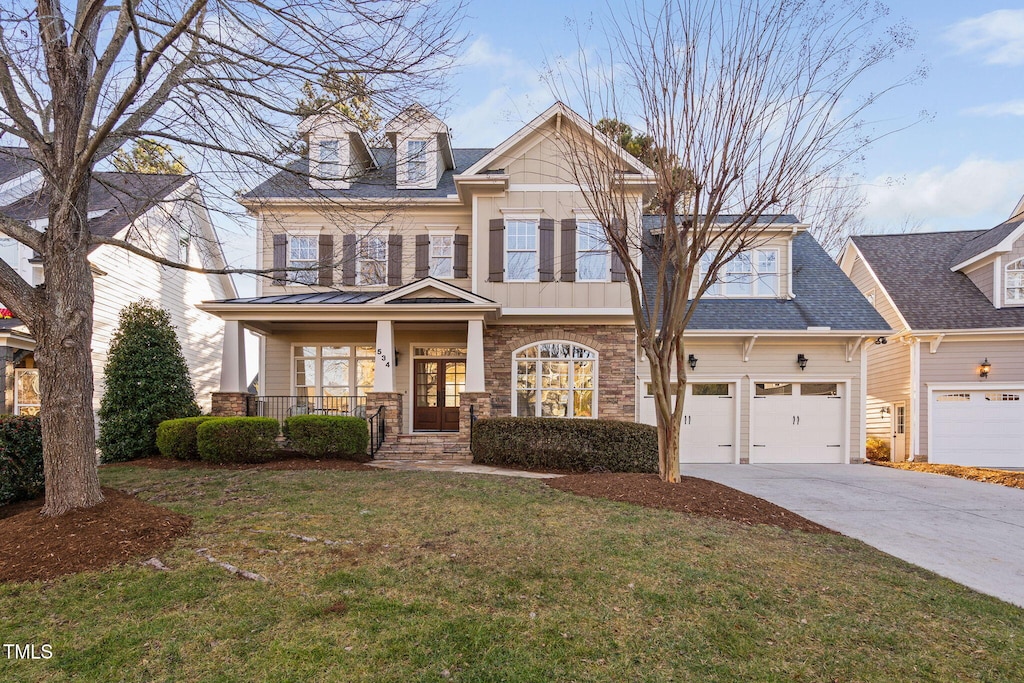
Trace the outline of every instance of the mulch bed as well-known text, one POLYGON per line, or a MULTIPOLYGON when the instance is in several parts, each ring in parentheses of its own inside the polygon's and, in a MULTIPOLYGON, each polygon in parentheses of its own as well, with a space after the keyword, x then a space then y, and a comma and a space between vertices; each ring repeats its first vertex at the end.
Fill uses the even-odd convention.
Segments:
POLYGON ((1009 487, 1024 489, 1024 471, 1010 471, 991 468, 981 468, 965 466, 942 464, 907 462, 894 463, 890 462, 874 462, 873 464, 892 468, 931 473, 984 482, 997 484, 1009 487))
POLYGON ((630 503, 647 507, 720 518, 751 525, 758 524, 772 525, 783 529, 822 534, 838 533, 790 511, 759 498, 709 480, 683 476, 679 484, 666 483, 655 474, 575 474, 545 481, 552 488, 585 496, 630 503))
POLYGON ((136 559, 145 559, 169 547, 175 539, 187 533, 192 523, 189 517, 145 502, 115 489, 103 488, 106 501, 94 507, 75 511, 56 518, 41 516, 42 498, 6 507, 4 512, 7 516, 0 520, 0 581, 23 581, 52 579, 63 575, 102 568, 136 559))
POLYGON ((336 470, 359 471, 379 471, 379 469, 355 461, 342 459, 324 459, 318 460, 307 458, 289 458, 262 463, 248 464, 215 464, 202 461, 184 461, 157 456, 118 463, 103 466, 136 466, 162 470, 175 469, 243 470, 253 469, 268 470, 336 470))

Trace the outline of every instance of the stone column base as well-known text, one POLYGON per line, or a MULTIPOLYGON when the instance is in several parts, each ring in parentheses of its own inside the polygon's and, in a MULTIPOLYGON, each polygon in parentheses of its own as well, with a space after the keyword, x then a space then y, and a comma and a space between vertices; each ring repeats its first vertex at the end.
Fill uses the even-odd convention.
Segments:
POLYGON ((474 412, 474 417, 479 420, 491 417, 491 396, 490 392, 463 392, 460 396, 460 435, 464 436, 468 439, 470 435, 470 407, 472 407, 474 412))
POLYGON ((396 392, 367 392, 366 397, 366 414, 368 418, 375 414, 380 407, 384 405, 385 435, 392 436, 402 433, 402 418, 403 394, 396 392))
POLYGON ((248 399, 250 394, 243 392, 212 392, 212 401, 211 414, 216 417, 242 417, 248 415, 248 399))

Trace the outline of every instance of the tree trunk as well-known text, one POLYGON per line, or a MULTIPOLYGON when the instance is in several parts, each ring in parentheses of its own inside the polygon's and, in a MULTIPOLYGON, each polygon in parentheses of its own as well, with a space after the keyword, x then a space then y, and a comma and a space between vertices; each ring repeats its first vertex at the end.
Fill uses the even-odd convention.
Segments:
POLYGON ((680 482, 679 459, 679 453, 681 422, 681 406, 671 409, 672 395, 665 386, 666 397, 657 396, 659 392, 655 392, 656 413, 662 413, 657 409, 659 403, 665 402, 670 406, 669 410, 670 418, 666 421, 659 416, 657 422, 658 443, 659 451, 659 475, 665 482, 676 483, 680 482))
POLYGON ((36 340, 35 358, 40 371, 41 421, 45 483, 45 503, 41 513, 52 516, 97 504, 103 500, 98 478, 93 403, 93 377, 91 351, 94 294, 92 274, 88 260, 87 203, 89 179, 89 175, 75 187, 68 187, 61 199, 51 204, 47 241, 44 246, 45 278, 43 308, 32 331, 36 340))

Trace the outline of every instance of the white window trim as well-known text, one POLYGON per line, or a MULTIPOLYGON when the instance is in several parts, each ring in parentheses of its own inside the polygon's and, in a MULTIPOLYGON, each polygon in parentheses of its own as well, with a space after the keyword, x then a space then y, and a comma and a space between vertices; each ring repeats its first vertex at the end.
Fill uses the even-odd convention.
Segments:
MULTIPOLYGON (((606 283, 611 281, 611 247, 607 239, 607 235, 604 235, 605 247, 604 252, 605 257, 604 272, 604 278, 590 279, 581 277, 579 265, 581 251, 579 243, 580 236, 579 227, 580 223, 588 223, 597 224, 603 235, 604 233, 604 228, 597 219, 590 216, 585 217, 578 215, 576 219, 576 242, 575 246, 576 250, 576 282, 589 283, 606 283)), ((599 251, 591 250, 587 250, 586 253, 600 253, 599 251)))
POLYGON ((418 186, 430 183, 430 142, 429 138, 413 137, 403 139, 403 145, 405 156, 403 162, 404 178, 407 185, 418 186), (423 143, 423 149, 421 159, 414 159, 409 150, 410 143, 423 143), (423 171, 422 177, 417 178, 413 178, 411 171, 414 163, 422 163, 423 171))
POLYGON ((454 279, 455 247, 454 237, 457 230, 457 226, 434 226, 428 225, 425 226, 429 237, 428 242, 428 275, 441 279, 454 279), (432 263, 434 258, 433 254, 434 242, 434 237, 451 237, 452 241, 451 248, 450 265, 449 270, 447 275, 434 275, 432 263))
POLYGON ((1019 273, 1024 277, 1024 257, 1008 262, 1003 269, 1003 284, 1001 293, 1004 306, 1018 306, 1024 304, 1024 297, 1018 298, 1010 298, 1010 289, 1020 290, 1024 290, 1024 281, 1021 287, 1010 287, 1009 283, 1010 279, 1009 276, 1010 272, 1019 273))
MULTIPOLYGON (((540 237, 539 224, 541 218, 539 214, 503 214, 505 228, 502 238, 504 240, 503 251, 505 282, 515 283, 526 282, 539 282, 539 255, 540 237), (508 230, 509 222, 533 222, 535 233, 535 248, 532 250, 535 256, 535 266, 532 278, 520 279, 513 279, 509 277, 510 270, 509 265, 508 230)), ((515 250, 519 253, 526 253, 530 250, 515 250)))
POLYGON ((320 180, 327 181, 333 181, 342 180, 344 175, 343 170, 342 157, 344 152, 343 140, 336 138, 325 137, 316 139, 316 152, 317 174, 320 180), (335 143, 337 150, 337 159, 332 162, 325 162, 321 154, 323 143, 335 143), (331 163, 336 166, 336 170, 331 174, 326 174, 325 167, 327 163, 331 163))
MULTIPOLYGON (((291 230, 286 232, 287 239, 286 244, 286 268, 298 267, 292 259, 291 247, 293 238, 300 237, 310 237, 314 238, 314 244, 316 252, 316 256, 313 260, 314 265, 318 266, 320 257, 319 238, 321 230, 315 227, 311 227, 303 229, 291 230)), ((314 269, 307 271, 286 271, 285 278, 286 284, 314 285, 318 282, 318 272, 314 269), (311 282, 306 282, 298 280, 299 277, 305 276, 309 273, 308 277, 312 278, 311 282)), ((303 263, 308 262, 303 259, 303 263)))
MULTIPOLYGON (((751 284, 751 294, 726 294, 727 279, 729 275, 727 271, 728 263, 722 265, 719 271, 719 278, 712 286, 718 285, 719 292, 714 294, 709 291, 702 296, 706 298, 742 299, 759 298, 767 298, 774 299, 782 296, 781 291, 782 278, 781 267, 781 250, 777 247, 752 248, 743 253, 750 253, 753 280, 751 284), (776 275, 776 291, 761 294, 758 290, 760 285, 759 273, 756 262, 757 252, 775 251, 776 265, 776 273, 764 273, 776 275)), ((703 278, 703 268, 699 266, 698 277, 703 278)), ((710 249, 707 254, 712 255, 717 253, 710 249)), ((695 283, 699 286, 699 282, 695 283)))
POLYGON ((41 407, 41 403, 22 403, 19 389, 20 383, 20 379, 19 375, 29 372, 35 372, 38 378, 39 373, 39 369, 37 368, 15 368, 14 397, 14 415, 22 415, 21 411, 23 407, 41 407))
MULTIPOLYGON (((563 418, 549 418, 553 419, 599 419, 599 375, 600 353, 595 349, 585 344, 563 339, 547 339, 528 343, 517 348, 511 353, 511 406, 512 416, 518 416, 518 395, 517 380, 518 366, 517 355, 525 349, 545 344, 566 344, 583 348, 594 354, 594 359, 575 359, 571 358, 561 359, 544 359, 536 358, 531 360, 536 361, 548 360, 555 361, 565 360, 569 362, 570 387, 566 390, 570 393, 568 405, 571 412, 573 406, 572 395, 575 391, 573 360, 589 360, 593 362, 592 375, 593 379, 592 396, 592 415, 588 417, 567 416, 563 418)), ((533 390, 538 392, 543 391, 539 385, 533 390)), ((534 406, 540 406, 539 400, 534 406)), ((536 414, 528 417, 540 417, 536 414)))
POLYGON ((387 273, 389 263, 390 251, 389 237, 391 233, 390 229, 376 228, 357 232, 356 235, 355 255, 356 259, 355 269, 356 267, 356 286, 373 287, 386 287, 388 278, 387 273), (361 255, 363 246, 366 239, 371 237, 382 239, 384 244, 383 273, 383 279, 379 282, 364 282, 363 279, 361 266, 364 260, 361 255))
POLYGON ((322 362, 324 358, 322 351, 323 346, 349 346, 353 350, 349 356, 327 356, 328 359, 346 359, 350 360, 348 389, 351 396, 356 396, 358 391, 357 384, 358 378, 357 361, 361 359, 375 360, 376 354, 365 356, 359 356, 355 350, 359 347, 375 348, 375 339, 358 341, 330 341, 308 342, 295 342, 290 345, 290 396, 297 396, 296 367, 296 361, 300 359, 307 359, 316 361, 316 376, 314 386, 314 396, 323 396, 323 381, 322 362), (315 356, 299 356, 295 354, 296 348, 315 347, 317 351, 315 356))

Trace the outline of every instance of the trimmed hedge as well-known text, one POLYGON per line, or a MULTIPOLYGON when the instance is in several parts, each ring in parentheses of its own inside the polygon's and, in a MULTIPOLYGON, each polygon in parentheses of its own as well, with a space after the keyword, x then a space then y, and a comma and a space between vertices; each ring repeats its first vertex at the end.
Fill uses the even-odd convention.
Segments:
POLYGON ((283 428, 284 436, 289 439, 293 448, 311 457, 318 458, 360 456, 366 453, 369 440, 367 421, 358 417, 321 415, 298 415, 286 418, 283 428))
POLYGON ((199 456, 204 461, 215 463, 257 463, 269 461, 275 456, 277 438, 279 431, 278 421, 273 418, 263 417, 227 417, 209 419, 202 422, 196 427, 196 439, 199 456))
POLYGON ((156 444, 162 456, 183 460, 199 460, 200 456, 197 443, 197 429, 200 424, 213 418, 209 416, 194 417, 165 420, 158 425, 156 433, 156 444))
POLYGON ((31 499, 41 495, 44 490, 44 476, 40 419, 36 416, 6 416, 0 416, 0 505, 31 499))
POLYGON ((473 463, 524 468, 543 468, 585 472, 592 471, 658 473, 658 441, 656 427, 621 421, 574 419, 505 417, 478 420, 475 424, 472 441, 473 463))

